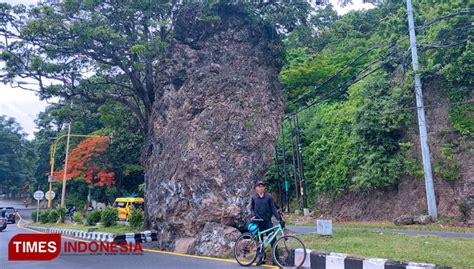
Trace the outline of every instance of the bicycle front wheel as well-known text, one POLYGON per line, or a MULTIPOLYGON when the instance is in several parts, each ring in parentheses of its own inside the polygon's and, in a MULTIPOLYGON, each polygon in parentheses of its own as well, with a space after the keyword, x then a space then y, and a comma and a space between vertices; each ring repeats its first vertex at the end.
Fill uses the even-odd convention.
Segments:
POLYGON ((234 257, 238 263, 242 266, 249 266, 254 263, 257 257, 258 242, 255 236, 249 233, 244 233, 239 237, 235 243, 234 248, 234 257))
POLYGON ((294 236, 288 235, 283 236, 276 241, 273 247, 273 259, 276 264, 281 267, 289 267, 300 268, 303 264, 306 258, 306 249, 304 245, 301 240, 294 236), (296 257, 295 252, 301 252, 302 255, 298 256, 298 260, 296 257))

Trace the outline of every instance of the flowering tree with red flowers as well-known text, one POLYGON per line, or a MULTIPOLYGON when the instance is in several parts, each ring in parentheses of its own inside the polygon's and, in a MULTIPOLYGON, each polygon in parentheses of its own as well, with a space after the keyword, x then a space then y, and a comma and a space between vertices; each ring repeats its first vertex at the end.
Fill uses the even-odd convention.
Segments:
MULTIPOLYGON (((115 173, 111 169, 107 156, 103 154, 109 147, 109 137, 89 137, 80 142, 70 153, 67 168, 67 179, 83 179, 90 183, 90 187, 99 186, 97 187, 105 186, 109 187, 115 183, 115 173)), ((63 177, 64 170, 53 173, 58 178, 63 177)))

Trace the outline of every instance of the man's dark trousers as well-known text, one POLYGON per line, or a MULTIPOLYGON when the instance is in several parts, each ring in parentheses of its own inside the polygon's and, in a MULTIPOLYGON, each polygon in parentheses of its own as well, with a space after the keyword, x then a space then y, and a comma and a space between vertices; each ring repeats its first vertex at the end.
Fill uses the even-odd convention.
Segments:
MULTIPOLYGON (((265 220, 261 222, 258 222, 259 230, 261 232, 265 230, 269 229, 273 227, 273 224, 271 220, 265 220)), ((272 250, 273 248, 276 240, 276 236, 271 242, 272 250)), ((275 230, 273 230, 265 233, 265 236, 269 236, 270 233, 275 232, 275 230)), ((260 253, 260 255, 264 256, 264 249, 262 249, 262 253, 260 253)), ((278 256, 278 253, 277 254, 278 256)))

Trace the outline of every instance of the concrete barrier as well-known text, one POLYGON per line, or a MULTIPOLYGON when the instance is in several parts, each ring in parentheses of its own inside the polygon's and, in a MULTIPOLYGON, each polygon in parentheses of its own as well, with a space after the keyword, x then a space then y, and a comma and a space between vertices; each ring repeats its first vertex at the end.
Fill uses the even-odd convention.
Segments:
POLYGON ((98 232, 89 232, 67 229, 50 228, 41 226, 37 226, 26 224, 25 223, 24 227, 45 233, 58 233, 67 236, 88 240, 92 241, 107 242, 128 242, 134 243, 138 242, 142 243, 147 242, 157 241, 158 237, 156 232, 148 230, 137 233, 132 233, 118 234, 98 232))
MULTIPOLYGON (((306 258, 302 268, 307 269, 433 269, 437 268, 436 264, 407 262, 393 261, 384 259, 352 257, 341 253, 327 253, 307 250, 306 258)), ((295 250, 295 263, 299 261, 303 258, 304 252, 301 250, 295 250)), ((447 269, 451 267, 438 267, 441 268, 447 269)))

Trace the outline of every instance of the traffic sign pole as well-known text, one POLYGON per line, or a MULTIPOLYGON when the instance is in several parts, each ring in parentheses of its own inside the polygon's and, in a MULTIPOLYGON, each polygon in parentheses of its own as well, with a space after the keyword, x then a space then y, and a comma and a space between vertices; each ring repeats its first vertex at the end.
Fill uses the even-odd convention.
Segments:
POLYGON ((38 222, 39 218, 39 205, 40 199, 41 201, 44 197, 44 192, 43 192, 39 190, 37 191, 33 194, 34 199, 38 200, 37 201, 37 207, 36 222, 38 222))
POLYGON ((39 200, 37 200, 37 210, 36 219, 36 223, 38 223, 39 215, 39 200))

